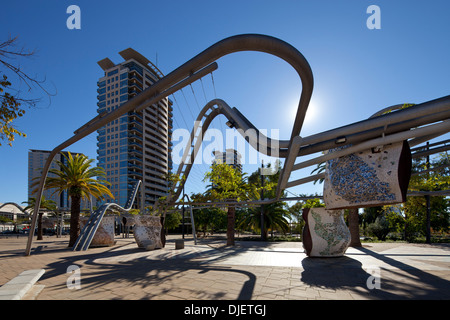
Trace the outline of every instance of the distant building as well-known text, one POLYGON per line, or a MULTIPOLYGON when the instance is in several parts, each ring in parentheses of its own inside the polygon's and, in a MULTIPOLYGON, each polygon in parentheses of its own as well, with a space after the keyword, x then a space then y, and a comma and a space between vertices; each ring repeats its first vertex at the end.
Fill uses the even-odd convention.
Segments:
MULTIPOLYGON (((23 205, 14 203, 0 203, 0 217, 2 217, 12 221, 24 220, 29 219, 30 215, 30 210, 25 211, 26 204, 23 205)), ((13 229, 13 226, 5 226, 5 224, 0 221, 0 232, 4 230, 11 229, 13 229)))
MULTIPOLYGON (((143 181, 134 204, 135 209, 153 205, 157 199, 168 194, 168 184, 164 176, 172 171, 171 151, 172 147, 172 102, 166 98, 140 111, 129 112, 98 130, 98 145, 97 153, 98 165, 104 168, 106 172, 106 180, 111 183, 110 189, 115 199, 114 201, 123 207, 126 203, 137 180, 143 181)), ((156 82, 163 77, 162 72, 146 58, 134 50, 129 48, 118 53, 125 61, 115 65, 108 57, 98 62, 104 73, 97 83, 98 101, 98 113, 111 112, 156 82)))
POLYGON ((233 149, 226 149, 226 151, 224 152, 218 151, 214 151, 213 153, 215 157, 215 162, 221 163, 225 163, 230 165, 234 168, 239 170, 242 174, 242 170, 241 155, 237 150, 233 149))
MULTIPOLYGON (((41 177, 43 168, 51 151, 41 150, 30 150, 28 154, 28 199, 37 197, 32 191, 38 187, 33 188, 31 187, 33 183, 41 177)), ((64 191, 60 194, 53 189, 48 189, 43 191, 43 195, 47 200, 51 200, 55 202, 58 209, 63 210, 70 210, 70 201, 67 190, 64 191)), ((64 151, 56 155, 49 169, 60 169, 56 162, 57 161, 64 163, 68 162, 67 161, 63 154, 67 155, 69 153, 64 151)), ((81 205, 81 210, 88 210, 90 207, 88 202, 82 200, 81 205)), ((53 174, 49 173, 48 177, 54 176, 53 174)), ((72 153, 73 157, 78 153, 72 153)))

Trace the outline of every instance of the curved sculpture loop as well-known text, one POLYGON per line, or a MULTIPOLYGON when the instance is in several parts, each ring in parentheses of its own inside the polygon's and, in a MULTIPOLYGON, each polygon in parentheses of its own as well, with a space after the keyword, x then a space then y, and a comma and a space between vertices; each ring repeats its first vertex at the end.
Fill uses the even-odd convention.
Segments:
MULTIPOLYGON (((37 200, 41 197, 50 165, 57 153, 112 121, 117 119, 125 113, 135 110, 140 110, 157 102, 174 92, 175 88, 179 90, 199 78, 198 74, 208 67, 218 59, 233 52, 246 51, 257 51, 272 54, 286 61, 298 72, 302 82, 302 92, 296 117, 291 135, 291 140, 300 133, 309 102, 311 98, 313 87, 313 78, 312 71, 306 59, 296 48, 281 40, 270 36, 254 34, 245 34, 230 37, 216 43, 158 81, 154 84, 113 111, 99 115, 74 132, 74 136, 61 144, 51 151, 44 166, 37 193, 37 200)), ((24 255, 30 255, 33 232, 30 233, 24 255)), ((33 231, 36 223, 36 215, 33 215, 31 226, 33 231)), ((36 203, 36 212, 40 205, 39 199, 36 203)))
MULTIPOLYGON (((268 53, 278 57, 290 64, 296 71, 301 80, 302 88, 296 116, 289 141, 270 139, 263 135, 235 108, 231 108, 222 100, 216 99, 207 104, 199 115, 198 120, 204 120, 201 128, 197 123, 191 134, 190 144, 186 148, 178 173, 187 179, 202 139, 196 140, 198 130, 205 132, 213 118, 219 114, 225 115, 241 133, 251 129, 257 133, 258 139, 243 136, 254 148, 269 155, 277 155, 285 160, 278 183, 275 199, 261 199, 257 204, 274 202, 279 200, 283 190, 313 180, 309 177, 289 182, 291 172, 318 163, 375 147, 410 139, 411 143, 419 143, 449 132, 450 124, 450 96, 419 104, 413 107, 383 115, 306 137, 299 137, 311 97, 314 83, 312 71, 306 59, 296 48, 281 40, 270 36, 255 34, 246 34, 230 37, 216 43, 159 80, 151 86, 116 109, 108 113, 102 113, 74 132, 74 136, 64 142, 51 151, 43 169, 36 199, 41 198, 47 174, 54 157, 59 152, 128 112, 141 110, 154 104, 217 69, 216 60, 231 53, 243 51, 255 51, 268 53), (350 147, 295 164, 298 157, 325 151, 352 143, 350 147)), ((169 199, 172 204, 179 198, 182 187, 178 185, 175 192, 169 199)), ((30 232, 25 253, 30 255, 33 232, 30 232)), ((31 230, 34 230, 36 223, 36 214, 32 216, 31 230)), ((40 200, 36 201, 34 213, 38 211, 40 200)))

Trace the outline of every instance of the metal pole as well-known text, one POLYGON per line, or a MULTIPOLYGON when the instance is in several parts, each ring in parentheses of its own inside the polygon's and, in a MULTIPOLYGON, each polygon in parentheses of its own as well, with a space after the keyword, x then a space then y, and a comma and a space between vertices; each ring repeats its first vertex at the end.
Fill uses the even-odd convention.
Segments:
MULTIPOLYGON (((431 244, 431 215, 430 200, 430 196, 428 193, 426 196, 425 194, 426 204, 426 242, 427 244, 431 244)), ((427 155, 426 160, 426 169, 429 170, 430 168, 430 157, 431 156, 427 155)), ((429 142, 427 142, 427 146, 426 149, 428 152, 429 148, 429 142)), ((428 181, 430 175, 428 170, 427 175, 427 179, 428 181)))
POLYGON ((183 190, 182 188, 183 193, 183 197, 182 200, 183 198, 182 215, 182 239, 185 239, 185 225, 184 221, 185 217, 185 211, 184 198, 185 194, 184 185, 183 186, 183 190))
MULTIPOLYGON (((264 204, 261 204, 261 218, 260 216, 261 224, 261 239, 262 241, 266 241, 267 240, 265 236, 264 217, 264 204)), ((262 185, 261 192, 261 200, 264 200, 264 179, 263 170, 264 166, 263 161, 262 159, 261 168, 261 187, 262 185)))

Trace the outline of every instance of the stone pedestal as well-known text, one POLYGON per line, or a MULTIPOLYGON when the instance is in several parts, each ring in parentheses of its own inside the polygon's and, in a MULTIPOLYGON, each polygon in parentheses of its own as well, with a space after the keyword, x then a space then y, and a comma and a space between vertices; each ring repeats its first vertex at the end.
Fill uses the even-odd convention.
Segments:
MULTIPOLYGON (((90 247, 99 247, 112 246, 115 244, 114 235, 114 226, 115 216, 112 215, 108 216, 104 216, 91 242, 90 247)), ((89 218, 87 217, 80 217, 80 228, 82 229, 87 222, 89 218)))
POLYGON ((349 230, 345 223, 343 216, 343 210, 328 210, 325 208, 311 208, 309 209, 303 209, 303 218, 305 221, 305 225, 302 236, 303 246, 307 255, 311 257, 336 257, 343 256, 349 246, 351 238, 349 230))
POLYGON ((184 249, 184 240, 182 239, 179 239, 175 240, 175 248, 176 250, 180 249, 184 249))

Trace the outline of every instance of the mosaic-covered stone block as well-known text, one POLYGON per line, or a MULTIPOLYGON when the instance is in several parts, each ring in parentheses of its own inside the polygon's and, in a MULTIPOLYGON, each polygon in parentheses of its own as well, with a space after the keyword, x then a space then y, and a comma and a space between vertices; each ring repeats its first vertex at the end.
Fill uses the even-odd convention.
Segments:
POLYGON ((303 246, 307 255, 311 257, 338 257, 344 255, 350 243, 351 238, 349 230, 345 223, 343 216, 344 210, 328 210, 322 207, 320 208, 303 209, 303 218, 305 221, 302 237, 303 246))
MULTIPOLYGON (((113 246, 115 243, 115 236, 114 232, 115 220, 115 216, 111 216, 105 215, 102 219, 98 228, 91 242, 90 247, 96 247, 113 246)), ((82 229, 87 222, 89 218, 87 217, 80 217, 80 228, 82 229)))
POLYGON ((163 248, 164 246, 162 239, 163 235, 162 232, 162 228, 161 217, 157 216, 143 215, 137 215, 132 217, 134 222, 133 234, 137 244, 141 248, 147 248, 149 243, 150 242, 155 245, 155 248, 163 248))
MULTIPOLYGON (((327 209, 358 208, 399 203, 406 201, 406 194, 411 173, 411 155, 408 143, 405 141, 345 156, 327 161, 325 175, 323 196, 327 209)), ((328 152, 333 152, 350 146, 331 150, 328 152)))

